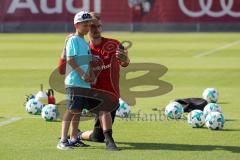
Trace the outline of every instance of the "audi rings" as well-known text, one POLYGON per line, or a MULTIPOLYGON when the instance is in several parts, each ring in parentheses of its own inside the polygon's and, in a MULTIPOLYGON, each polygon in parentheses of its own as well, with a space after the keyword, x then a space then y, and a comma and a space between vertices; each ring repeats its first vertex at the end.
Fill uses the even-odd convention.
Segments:
MULTIPOLYGON (((191 17, 200 17, 206 15, 217 18, 218 17, 222 17, 226 15, 234 17, 240 17, 240 11, 238 12, 232 10, 232 9, 234 5, 234 1, 236 0, 219 0, 222 10, 220 11, 212 11, 211 9, 214 4, 214 1, 212 0, 199 0, 199 3, 201 10, 197 11, 193 11, 187 8, 185 2, 185 0, 178 0, 179 6, 182 11, 182 12, 191 17)), ((194 2, 195 4, 195 1, 194 2)), ((239 7, 240 9, 240 6, 239 7)))

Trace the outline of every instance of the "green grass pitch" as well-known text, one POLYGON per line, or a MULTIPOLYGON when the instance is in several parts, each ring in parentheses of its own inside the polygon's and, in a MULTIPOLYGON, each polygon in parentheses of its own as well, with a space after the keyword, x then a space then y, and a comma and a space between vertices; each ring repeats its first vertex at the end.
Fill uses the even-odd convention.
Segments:
MULTIPOLYGON (((233 43, 239 41, 240 33, 105 33, 106 37, 116 38, 120 40, 129 40, 133 42, 133 46, 129 51, 132 63, 144 63, 148 62, 162 64, 168 68, 168 72, 159 79, 169 82, 173 85, 173 90, 167 94, 158 97, 146 98, 137 98, 137 103, 132 108, 133 113, 141 112, 139 113, 149 114, 156 113, 151 109, 156 108, 163 109, 169 101, 176 98, 195 97, 200 97, 204 89, 208 87, 216 87, 220 93, 219 101, 226 119, 224 130, 220 131, 211 131, 206 128, 198 129, 194 129, 187 125, 186 121, 147 121, 143 119, 139 121, 128 121, 117 118, 114 127, 114 136, 118 145, 122 150, 119 152, 110 152, 105 150, 104 144, 86 142, 92 147, 75 149, 70 151, 60 151, 56 149, 61 126, 61 122, 46 122, 39 116, 33 116, 26 113, 25 109, 22 105, 24 100, 25 95, 39 90, 39 84, 43 83, 47 89, 48 85, 48 78, 51 73, 56 67, 64 42, 65 34, 0 34, 0 123, 5 122, 14 117, 21 117, 22 119, 11 123, 0 126, 0 159, 5 160, 32 159, 30 160, 49 159, 64 159, 68 160, 81 159, 129 159, 133 160, 144 159, 182 159, 186 160, 197 159, 221 160, 226 159, 236 160, 240 159, 240 112, 239 108, 240 102, 240 44, 230 45, 233 43), (200 57, 198 56, 206 52, 207 55, 200 57)), ((92 129, 93 120, 80 122, 80 129, 85 130, 92 129)), ((147 90, 147 86, 141 86, 134 89, 141 90, 147 90)), ((59 102, 62 98, 62 94, 57 94, 56 97, 59 102)))

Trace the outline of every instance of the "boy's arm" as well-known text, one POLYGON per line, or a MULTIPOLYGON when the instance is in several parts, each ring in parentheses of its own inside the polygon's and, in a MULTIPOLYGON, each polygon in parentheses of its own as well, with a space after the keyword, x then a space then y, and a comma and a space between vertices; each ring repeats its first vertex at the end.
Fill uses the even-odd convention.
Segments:
POLYGON ((77 44, 78 44, 74 39, 70 38, 67 42, 66 47, 66 54, 67 62, 71 67, 74 70, 78 73, 82 80, 86 81, 88 83, 92 82, 91 81, 88 74, 84 72, 77 63, 76 59, 77 57, 77 44))
POLYGON ((68 57, 68 59, 67 59, 70 66, 76 71, 77 71, 77 72, 81 78, 82 79, 88 83, 92 82, 91 81, 91 80, 90 76, 81 69, 76 63, 74 57, 68 57))

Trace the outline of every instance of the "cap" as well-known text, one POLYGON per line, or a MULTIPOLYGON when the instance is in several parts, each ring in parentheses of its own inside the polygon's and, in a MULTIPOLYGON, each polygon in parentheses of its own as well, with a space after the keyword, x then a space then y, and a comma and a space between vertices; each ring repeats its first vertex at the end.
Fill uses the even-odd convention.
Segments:
POLYGON ((92 19, 92 17, 88 12, 82 11, 78 12, 74 17, 74 24, 76 24, 80 22, 89 21, 93 20, 92 19))

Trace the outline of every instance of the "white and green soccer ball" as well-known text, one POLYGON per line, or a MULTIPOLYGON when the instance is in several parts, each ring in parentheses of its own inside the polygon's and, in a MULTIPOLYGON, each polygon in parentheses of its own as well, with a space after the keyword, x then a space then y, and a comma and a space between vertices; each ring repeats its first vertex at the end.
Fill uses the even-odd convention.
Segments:
POLYGON ((205 89, 202 95, 203 99, 204 99, 209 103, 215 103, 219 100, 218 99, 219 94, 217 90, 213 88, 209 88, 205 89))
POLYGON ((205 122, 205 117, 203 113, 203 111, 199 110, 195 110, 191 111, 188 115, 188 124, 194 128, 200 128, 204 126, 205 122))
POLYGON ((45 119, 47 121, 52 121, 57 120, 58 114, 58 110, 56 105, 52 104, 48 104, 47 106, 46 104, 42 110, 42 113, 41 114, 43 119, 45 119))
POLYGON ((176 102, 171 102, 166 106, 165 110, 165 114, 168 118, 175 119, 180 119, 182 116, 184 112, 183 107, 180 103, 176 102))
POLYGON ((119 107, 116 112, 116 116, 117 116, 125 118, 129 116, 131 112, 131 107, 124 101, 120 98, 119 99, 119 107))
POLYGON ((30 114, 36 115, 40 115, 43 107, 44 105, 42 103, 35 99, 29 99, 31 100, 27 100, 29 101, 27 102, 25 107, 26 111, 30 114))
POLYGON ((221 114, 222 110, 221 108, 218 104, 214 103, 211 103, 207 104, 204 108, 203 113, 205 117, 210 113, 213 112, 220 112, 221 114))
POLYGON ((89 114, 89 110, 85 108, 83 108, 81 113, 84 117, 85 116, 89 114))
POLYGON ((212 130, 219 130, 223 128, 224 126, 225 120, 223 114, 219 112, 211 112, 206 118, 205 123, 208 128, 212 130))

